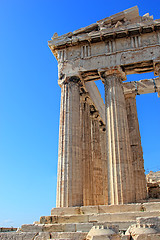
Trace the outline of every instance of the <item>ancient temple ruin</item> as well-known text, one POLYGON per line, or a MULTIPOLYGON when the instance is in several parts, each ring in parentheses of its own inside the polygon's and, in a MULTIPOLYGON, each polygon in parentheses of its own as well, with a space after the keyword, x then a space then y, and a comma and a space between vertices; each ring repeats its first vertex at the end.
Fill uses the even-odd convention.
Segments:
POLYGON ((148 14, 139 17, 138 7, 134 7, 99 21, 89 26, 61 36, 54 34, 49 46, 58 62, 58 82, 61 88, 61 100, 58 161, 57 200, 57 206, 51 210, 51 216, 43 216, 33 224, 24 224, 17 233, 0 233, 0 240, 22 239, 33 240, 62 240, 66 239, 71 240, 130 240, 151 239, 156 240, 160 239, 160 198, 153 202, 146 199, 147 195, 143 156, 136 106, 136 95, 157 92, 160 96, 160 20, 155 20, 148 14), (157 76, 156 78, 130 82, 125 82, 128 74, 152 72, 157 76), (105 93, 105 105, 102 99, 94 81, 99 79, 103 82, 105 93))
POLYGON ((59 143, 58 168, 57 199, 57 207, 63 207, 97 205, 103 205, 133 203, 146 198, 146 180, 144 170, 144 165, 136 106, 136 95, 156 92, 160 93, 160 82, 159 78, 160 68, 160 22, 147 14, 143 16, 139 16, 138 8, 134 7, 96 22, 96 23, 61 36, 54 34, 52 40, 48 42, 50 48, 58 62, 58 71, 59 75, 58 83, 61 88, 61 101, 59 143), (151 72, 152 70, 158 78, 123 83, 127 78, 128 74, 151 72), (105 105, 102 99, 94 81, 100 79, 103 81, 105 92, 105 105))

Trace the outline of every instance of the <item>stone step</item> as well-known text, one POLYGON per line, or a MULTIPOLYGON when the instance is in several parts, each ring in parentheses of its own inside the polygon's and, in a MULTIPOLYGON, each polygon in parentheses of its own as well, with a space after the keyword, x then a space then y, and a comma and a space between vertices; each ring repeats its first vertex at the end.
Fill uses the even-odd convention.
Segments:
POLYGON ((89 232, 92 227, 97 225, 110 226, 108 225, 117 226, 118 230, 123 230, 123 231, 127 230, 129 226, 136 223, 136 221, 132 221, 116 222, 106 222, 102 221, 104 222, 92 223, 83 223, 61 224, 28 224, 22 225, 21 230, 23 232, 89 232))
POLYGON ((71 232, 67 232, 63 233, 60 232, 54 233, 52 231, 51 236, 52 238, 50 239, 57 240, 82 240, 86 239, 86 237, 88 233, 89 232, 82 232, 84 233, 80 232, 73 232, 75 233, 71 232))
POLYGON ((65 232, 66 233, 58 232, 53 232, 49 233, 45 232, 38 232, 40 233, 34 232, 30 233, 30 232, 12 232, 7 233, 0 233, 0 240, 34 240, 49 240, 53 239, 60 240, 84 240, 86 237, 88 233, 87 231, 86 233, 84 232, 65 232))
POLYGON ((158 202, 149 202, 132 204, 114 205, 105 205, 91 206, 73 207, 54 208, 51 210, 51 214, 52 216, 56 216, 79 215, 97 214, 104 213, 108 213, 127 212, 148 211, 160 210, 160 201, 158 202))
POLYGON ((160 211, 138 211, 136 212, 128 212, 112 213, 108 213, 92 214, 88 215, 84 214, 85 215, 80 215, 54 216, 42 216, 40 219, 40 224, 46 224, 65 223, 85 223, 104 222, 116 222, 131 221, 135 221, 137 217, 145 217, 156 216, 160 216, 160 211))

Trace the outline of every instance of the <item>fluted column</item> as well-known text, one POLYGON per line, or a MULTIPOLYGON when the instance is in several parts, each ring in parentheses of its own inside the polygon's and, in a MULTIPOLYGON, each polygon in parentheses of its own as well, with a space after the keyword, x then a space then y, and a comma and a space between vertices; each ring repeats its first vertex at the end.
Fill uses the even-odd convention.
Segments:
POLYGON ((108 176, 107 169, 108 169, 107 165, 107 161, 106 144, 106 130, 103 130, 105 129, 100 127, 100 140, 101 152, 102 164, 102 168, 103 184, 103 205, 108 205, 108 176))
MULTIPOLYGON (((104 204, 103 193, 103 179, 102 168, 103 170, 102 161, 102 157, 100 141, 100 129, 98 120, 94 117, 96 116, 92 116, 91 123, 91 140, 92 158, 92 170, 93 170, 92 174, 93 180, 92 191, 93 205, 102 205, 104 204)), ((96 113, 97 112, 93 113, 96 114, 96 113)))
POLYGON ((137 113, 136 100, 136 95, 134 94, 127 94, 129 95, 125 95, 126 106, 128 123, 129 129, 130 140, 131 148, 133 155, 133 170, 135 189, 135 195, 136 201, 138 201, 147 197, 147 193, 146 180, 144 166, 143 153, 141 143, 141 138, 139 129, 139 125, 137 113))
POLYGON ((81 124, 82 144, 82 160, 83 178, 82 176, 83 182, 83 204, 84 206, 93 205, 92 200, 93 202, 92 195, 92 188, 93 184, 92 177, 92 161, 91 142, 91 127, 90 108, 89 99, 83 95, 82 94, 81 101, 81 115, 80 120, 81 118, 81 124))
POLYGON ((86 94, 82 94, 81 99, 81 121, 82 143, 82 153, 83 183, 83 206, 94 205, 103 205, 107 203, 107 172, 106 159, 105 132, 103 132, 105 126, 100 126, 99 119, 99 114, 96 110, 91 99, 86 94))
POLYGON ((108 204, 122 204, 136 201, 135 200, 135 192, 133 182, 132 156, 130 145, 129 133, 127 117, 126 108, 123 90, 122 83, 122 78, 118 70, 112 70, 111 72, 107 72, 103 75, 103 79, 105 87, 105 99, 106 121, 106 145, 108 168, 108 204))
POLYGON ((63 83, 61 87, 61 101, 60 118, 59 141, 58 166, 57 194, 57 207, 80 206, 83 204, 82 197, 82 160, 81 147, 80 124, 80 94, 79 79, 76 77, 71 77, 68 81, 63 83))

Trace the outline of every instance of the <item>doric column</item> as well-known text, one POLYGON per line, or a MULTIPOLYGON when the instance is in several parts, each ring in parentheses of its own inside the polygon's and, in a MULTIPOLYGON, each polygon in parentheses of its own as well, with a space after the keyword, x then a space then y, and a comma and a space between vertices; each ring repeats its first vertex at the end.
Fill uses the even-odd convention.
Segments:
POLYGON ((133 158, 133 170, 135 189, 135 195, 136 201, 138 201, 142 199, 145 199, 147 196, 146 180, 144 166, 143 153, 141 143, 141 138, 139 129, 139 125, 137 113, 136 100, 136 95, 134 94, 127 94, 129 95, 125 95, 126 106, 128 123, 129 129, 130 141, 133 158))
POLYGON ((103 205, 108 205, 108 175, 107 170, 108 168, 107 161, 106 144, 106 131, 104 127, 100 126, 100 141, 101 151, 102 167, 103 184, 103 205))
POLYGON ((104 130, 105 126, 100 124, 99 114, 96 110, 90 97, 86 94, 82 94, 81 99, 81 115, 80 120, 81 118, 82 140, 82 153, 83 185, 83 206, 94 205, 103 205, 107 203, 107 177, 106 154, 106 150, 105 143, 106 143, 104 135, 105 135, 104 130))
POLYGON ((92 160, 91 141, 91 126, 90 109, 89 98, 84 94, 82 94, 81 99, 81 118, 80 116, 81 121, 81 125, 82 143, 82 161, 83 177, 82 175, 83 183, 83 204, 84 206, 93 205, 92 200, 93 202, 92 195, 92 188, 93 184, 92 177, 92 160))
POLYGON ((102 158, 100 138, 100 128, 98 119, 95 119, 99 116, 95 111, 91 117, 91 140, 92 158, 92 170, 93 170, 92 174, 93 180, 92 191, 93 205, 102 205, 104 204, 103 193, 103 176, 102 171, 103 167, 102 162, 102 158), (97 116, 95 115, 97 114, 97 116))
POLYGON ((80 130, 81 132, 80 125, 80 95, 79 78, 75 77, 72 77, 67 81, 61 84, 61 100, 60 119, 59 142, 58 167, 57 193, 57 207, 81 206, 83 202, 82 201, 82 168, 81 139, 80 130))
POLYGON ((123 90, 122 83, 122 76, 120 71, 116 70, 110 70, 112 71, 105 72, 102 76, 104 82, 105 88, 105 99, 106 121, 106 147, 108 167, 108 204, 122 204, 136 201, 135 200, 135 194, 133 177, 132 160, 132 155, 130 147, 129 131, 127 117, 126 108, 123 90))

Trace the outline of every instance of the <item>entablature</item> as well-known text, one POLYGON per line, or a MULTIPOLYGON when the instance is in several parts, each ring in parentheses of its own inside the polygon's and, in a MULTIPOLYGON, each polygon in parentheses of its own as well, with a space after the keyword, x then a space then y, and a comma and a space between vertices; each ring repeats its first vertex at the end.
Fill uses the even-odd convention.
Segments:
MULTIPOLYGON (((60 84, 62 78, 66 78, 77 74, 85 81, 91 81, 100 79, 100 72, 120 66, 125 73, 126 74, 144 73, 154 71, 155 67, 154 61, 160 57, 160 20, 153 20, 153 16, 149 16, 149 14, 145 14, 144 16, 139 16, 138 6, 136 6, 109 17, 96 22, 96 23, 77 30, 72 33, 68 33, 61 36, 54 34, 52 41, 49 41, 49 46, 58 61, 59 82, 60 84)), ((158 75, 157 70, 154 74, 158 75)))
POLYGON ((124 94, 129 96, 133 94, 138 95, 152 93, 157 92, 159 98, 160 88, 160 78, 158 77, 156 78, 148 79, 136 81, 128 82, 123 82, 123 84, 124 94))

